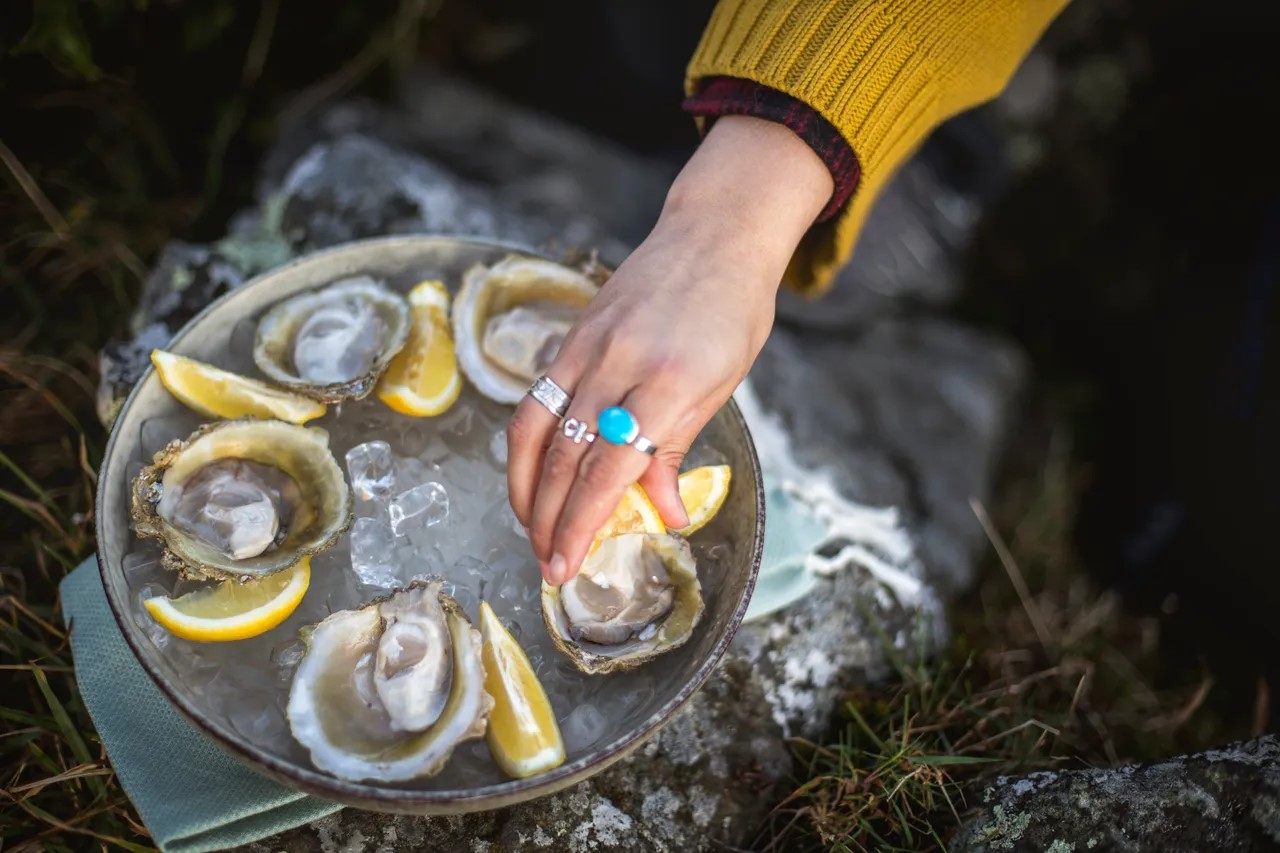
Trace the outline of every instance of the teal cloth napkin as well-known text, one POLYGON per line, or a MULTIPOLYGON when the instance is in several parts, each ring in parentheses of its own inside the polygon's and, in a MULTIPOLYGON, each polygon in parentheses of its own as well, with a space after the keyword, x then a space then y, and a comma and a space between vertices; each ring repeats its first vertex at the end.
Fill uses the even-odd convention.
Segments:
POLYGON ((128 647, 108 605, 96 562, 88 559, 67 576, 59 587, 70 638, 80 692, 121 784, 160 850, 176 853, 201 853, 245 844, 335 812, 342 806, 285 788, 257 774, 218 747, 177 712, 150 679, 128 647))
MULTIPOLYGON (((110 610, 95 560, 88 560, 63 579, 60 589, 81 695, 123 787, 160 850, 187 853, 219 850, 255 841, 338 811, 341 806, 276 785, 230 756, 178 714, 146 674, 127 645, 110 610)), ((824 527, 779 489, 769 489, 765 500, 768 525, 764 560, 749 614, 751 618, 776 610, 807 592, 813 581, 804 568, 804 556, 824 538, 824 527)))

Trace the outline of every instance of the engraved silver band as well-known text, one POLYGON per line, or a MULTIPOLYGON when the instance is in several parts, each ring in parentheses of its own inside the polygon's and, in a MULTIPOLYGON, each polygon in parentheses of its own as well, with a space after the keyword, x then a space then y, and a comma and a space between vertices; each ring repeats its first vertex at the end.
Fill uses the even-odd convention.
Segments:
POLYGON ((633 448, 649 455, 656 454, 657 446, 651 440, 643 436, 639 436, 630 444, 633 448))
POLYGON ((527 393, 559 419, 563 419, 571 402, 571 396, 548 376, 543 374, 534 382, 527 393))
POLYGON ((563 422, 561 429, 561 433, 576 444, 580 444, 584 441, 590 444, 596 440, 597 435, 589 430, 588 424, 575 418, 569 418, 563 422))

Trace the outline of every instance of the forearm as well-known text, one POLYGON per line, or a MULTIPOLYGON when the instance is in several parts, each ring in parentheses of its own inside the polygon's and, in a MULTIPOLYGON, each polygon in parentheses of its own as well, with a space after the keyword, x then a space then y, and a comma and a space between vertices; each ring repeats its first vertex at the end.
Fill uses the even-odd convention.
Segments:
POLYGON ((829 170, 809 146, 785 126, 761 119, 728 115, 717 121, 670 189, 656 231, 685 232, 689 238, 702 240, 716 258, 731 254, 739 262, 766 271, 765 280, 776 287, 797 245, 832 195, 833 181, 829 170))

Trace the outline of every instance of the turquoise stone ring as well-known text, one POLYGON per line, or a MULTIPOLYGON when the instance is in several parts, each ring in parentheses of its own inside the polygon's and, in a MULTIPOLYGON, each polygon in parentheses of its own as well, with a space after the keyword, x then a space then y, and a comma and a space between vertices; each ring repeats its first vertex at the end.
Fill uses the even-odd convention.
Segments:
POLYGON ((616 406, 605 409, 601 412, 598 419, 598 435, 609 443, 617 445, 629 445, 646 454, 653 455, 656 451, 656 447, 652 441, 640 435, 638 422, 632 414, 624 408, 616 406))
POLYGON ((607 441, 616 445, 630 444, 639 434, 639 426, 633 415, 622 407, 615 406, 605 409, 600 413, 597 423, 598 434, 607 441))

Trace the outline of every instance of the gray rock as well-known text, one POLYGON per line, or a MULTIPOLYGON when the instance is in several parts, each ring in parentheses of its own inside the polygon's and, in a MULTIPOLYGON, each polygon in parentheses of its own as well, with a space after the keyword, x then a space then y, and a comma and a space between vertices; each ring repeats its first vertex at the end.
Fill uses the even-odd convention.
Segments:
POLYGON ((951 847, 954 852, 983 853, 990 851, 1081 851, 1280 851, 1280 742, 1269 736, 1163 762, 1108 769, 1040 772, 1020 777, 1002 777, 985 791, 982 812, 967 823, 951 847))
POLYGON ((788 754, 769 715, 758 712, 765 700, 748 664, 740 660, 723 665, 676 719, 631 758, 568 791, 509 809, 454 817, 420 818, 347 811, 244 848, 253 852, 330 850, 361 851, 413 849, 466 853, 478 849, 492 852, 542 850, 565 853, 715 849, 715 839, 739 839, 753 832, 758 821, 774 801, 774 787, 789 769, 788 754))
POLYGON ((858 330, 900 312, 906 303, 921 303, 933 306, 946 305, 956 297, 960 284, 960 257, 977 221, 979 200, 942 180, 933 164, 923 156, 909 161, 883 190, 865 224, 851 262, 836 275, 830 291, 816 301, 784 292, 779 296, 778 313, 780 320, 828 330, 858 330))
MULTIPOLYGON (((339 104, 286 129, 267 157, 258 191, 262 200, 277 194, 288 182, 288 174, 312 147, 360 136, 378 140, 418 163, 448 164, 449 184, 463 183, 484 193, 490 208, 516 215, 520 231, 533 227, 538 233, 520 237, 532 246, 547 241, 563 247, 592 246, 606 262, 617 264, 647 233, 658 214, 675 169, 668 164, 648 160, 548 116, 528 110, 465 81, 422 69, 409 74, 401 87, 398 109, 386 109, 364 101, 339 104)), ((466 228, 448 221, 441 210, 430 214, 433 222, 412 230, 436 230, 446 233, 469 233, 513 239, 510 220, 495 227, 466 228)), ((390 182, 410 185, 439 184, 434 179, 403 181, 391 170, 390 182)), ((383 196, 387 193, 354 185, 361 195, 383 196)), ((337 192, 350 195, 351 188, 339 185, 337 192)))
POLYGON ((806 362, 825 365, 835 387, 859 417, 859 424, 825 461, 848 469, 851 477, 867 477, 859 457, 864 453, 895 476, 881 476, 883 493, 864 487, 853 493, 863 502, 894 505, 904 510, 918 537, 921 557, 930 579, 948 595, 965 589, 972 579, 976 549, 986 542, 968 501, 990 493, 999 442, 1025 377, 1026 365, 1020 352, 1007 344, 937 318, 883 320, 852 341, 829 336, 806 343, 806 362))

